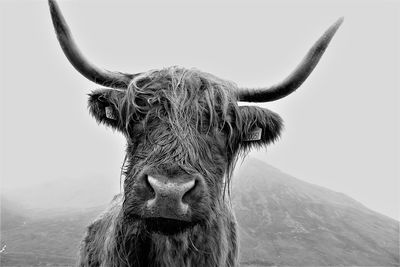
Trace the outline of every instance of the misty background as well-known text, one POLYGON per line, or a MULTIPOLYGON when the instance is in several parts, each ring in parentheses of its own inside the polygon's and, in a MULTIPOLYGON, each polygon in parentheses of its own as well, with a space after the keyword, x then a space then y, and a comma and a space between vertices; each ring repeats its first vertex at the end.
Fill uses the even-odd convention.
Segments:
MULTIPOLYGON (((252 152, 253 156, 305 181, 347 194, 372 209, 399 220, 399 81, 399 6, 396 1, 205 1, 171 1, 167 3, 160 1, 60 1, 60 7, 80 48, 89 60, 104 68, 126 72, 139 72, 174 65, 197 68, 248 87, 266 86, 277 82, 286 77, 300 61, 317 38, 341 15, 345 20, 316 68, 300 89, 288 97, 272 103, 257 104, 279 113, 285 121, 285 129, 280 140, 266 149, 252 152)), ((98 86, 86 80, 68 62, 56 40, 46 1, 2 1, 0 5, 1 45, 0 75, 1 89, 1 193, 34 207, 49 208, 72 205, 75 194, 88 195, 86 206, 111 200, 112 195, 120 191, 120 169, 124 155, 125 140, 122 135, 97 124, 87 111, 87 94, 98 86), (104 184, 104 191, 93 192, 90 184, 94 181, 104 184), (42 202, 39 195, 51 195, 42 202)))

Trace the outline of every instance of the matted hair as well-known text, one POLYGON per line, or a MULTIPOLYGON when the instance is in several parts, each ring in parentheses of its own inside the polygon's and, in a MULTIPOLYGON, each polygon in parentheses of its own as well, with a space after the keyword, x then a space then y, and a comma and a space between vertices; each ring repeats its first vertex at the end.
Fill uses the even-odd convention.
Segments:
MULTIPOLYGON (((175 66, 158 70, 153 70, 142 74, 133 79, 122 97, 116 97, 111 99, 121 118, 119 127, 124 128, 129 142, 133 137, 131 136, 132 128, 135 123, 141 123, 144 129, 149 129, 148 124, 156 120, 168 125, 168 133, 175 138, 184 152, 177 155, 178 151, 171 151, 168 158, 158 157, 158 164, 162 164, 161 160, 168 160, 172 157, 176 157, 185 168, 189 168, 191 162, 197 161, 202 173, 207 174, 209 168, 201 166, 202 160, 199 161, 198 152, 204 149, 201 143, 200 136, 215 131, 223 132, 227 137, 227 152, 228 164, 226 180, 228 185, 236 160, 235 147, 240 139, 241 131, 234 131, 235 127, 242 124, 242 120, 233 90, 238 87, 232 82, 220 79, 211 74, 194 69, 187 69, 175 66)), ((150 138, 146 138, 144 142, 151 142, 150 138)), ((147 134, 151 136, 151 128, 147 134)))

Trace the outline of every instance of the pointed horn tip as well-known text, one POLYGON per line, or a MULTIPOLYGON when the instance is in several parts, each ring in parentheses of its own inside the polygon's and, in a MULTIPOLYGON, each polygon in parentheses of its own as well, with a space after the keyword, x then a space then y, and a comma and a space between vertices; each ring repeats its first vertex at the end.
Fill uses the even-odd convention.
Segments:
POLYGON ((56 8, 57 4, 54 0, 48 0, 48 4, 50 8, 51 9, 52 9, 56 8))
POLYGON ((343 15, 342 17, 338 18, 336 21, 330 28, 335 31, 340 27, 344 20, 344 19, 343 15))
POLYGON ((48 1, 51 17, 53 24, 55 30, 58 38, 61 36, 65 38, 71 38, 71 34, 68 25, 65 20, 62 14, 58 5, 57 1, 53 0, 48 0, 48 1))
POLYGON ((318 42, 316 43, 323 44, 326 48, 330 41, 336 33, 339 28, 343 22, 344 21, 344 17, 342 16, 333 23, 325 32, 320 38, 319 40, 322 43, 318 42))

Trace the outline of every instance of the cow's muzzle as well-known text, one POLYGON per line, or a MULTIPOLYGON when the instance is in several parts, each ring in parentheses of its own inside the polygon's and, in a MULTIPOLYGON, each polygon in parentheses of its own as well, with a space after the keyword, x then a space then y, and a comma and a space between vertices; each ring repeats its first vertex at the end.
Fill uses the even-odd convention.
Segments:
POLYGON ((145 177, 148 190, 153 192, 154 197, 148 200, 145 205, 146 214, 145 218, 156 218, 181 221, 190 222, 192 213, 191 206, 194 202, 200 199, 203 191, 202 187, 204 186, 201 178, 197 176, 192 176, 184 175, 177 177, 169 177, 161 175, 149 175, 145 177))

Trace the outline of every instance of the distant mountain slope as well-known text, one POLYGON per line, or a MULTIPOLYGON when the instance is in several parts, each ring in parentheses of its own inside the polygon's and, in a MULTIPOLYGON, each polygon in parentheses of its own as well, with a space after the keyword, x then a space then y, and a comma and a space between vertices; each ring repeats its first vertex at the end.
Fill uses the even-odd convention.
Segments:
POLYGON ((61 179, 56 179, 32 186, 21 185, 18 190, 1 192, 3 195, 12 200, 19 203, 27 209, 40 209, 45 210, 54 209, 67 209, 65 210, 79 209, 102 205, 109 203, 113 196, 119 192, 119 177, 114 177, 110 178, 99 175, 99 176, 86 177, 82 178, 72 177, 61 179))
POLYGON ((233 202, 240 227, 242 262, 256 263, 263 265, 318 266, 324 265, 343 266, 399 266, 399 222, 370 210, 354 200, 343 194, 301 181, 278 170, 261 161, 250 158, 240 168, 235 178, 234 185, 233 202))
POLYGON ((8 199, 2 196, 1 195, 0 202, 0 225, 1 229, 9 229, 16 228, 23 224, 27 219, 24 215, 24 208, 20 205, 8 200, 8 199))
POLYGON ((76 260, 80 242, 84 235, 87 225, 104 210, 105 206, 88 209, 84 209, 72 212, 65 212, 61 215, 57 209, 53 212, 50 210, 45 213, 41 211, 37 214, 15 227, 1 227, 1 240, 0 244, 1 248, 6 244, 6 249, 4 253, 0 254, 0 266, 74 266, 76 260))
MULTIPOLYGON (((399 222, 372 211, 346 195, 304 182, 288 175, 259 160, 248 158, 238 170, 233 180, 232 202, 235 209, 240 231, 241 266, 399 266, 399 222)), ((1 236, 0 249, 6 244, 6 252, 0 254, 0 266, 70 266, 74 264, 80 241, 89 222, 99 215, 105 207, 86 208, 83 204, 81 209, 72 211, 65 208, 69 206, 61 203, 59 208, 45 211, 27 211, 19 205, 8 200, 1 203, 1 236)), ((100 205, 104 200, 99 193, 97 204, 94 197, 89 199, 86 191, 75 189, 81 194, 74 194, 73 207, 86 201, 100 205)), ((104 192, 104 184, 96 182, 90 183, 92 187, 84 186, 87 190, 95 192, 104 192)), ((37 203, 52 199, 48 196, 44 196, 42 200, 38 199, 37 203)), ((50 196, 57 195, 56 187, 50 196)), ((52 203, 50 207, 54 208, 56 204, 52 203)))

